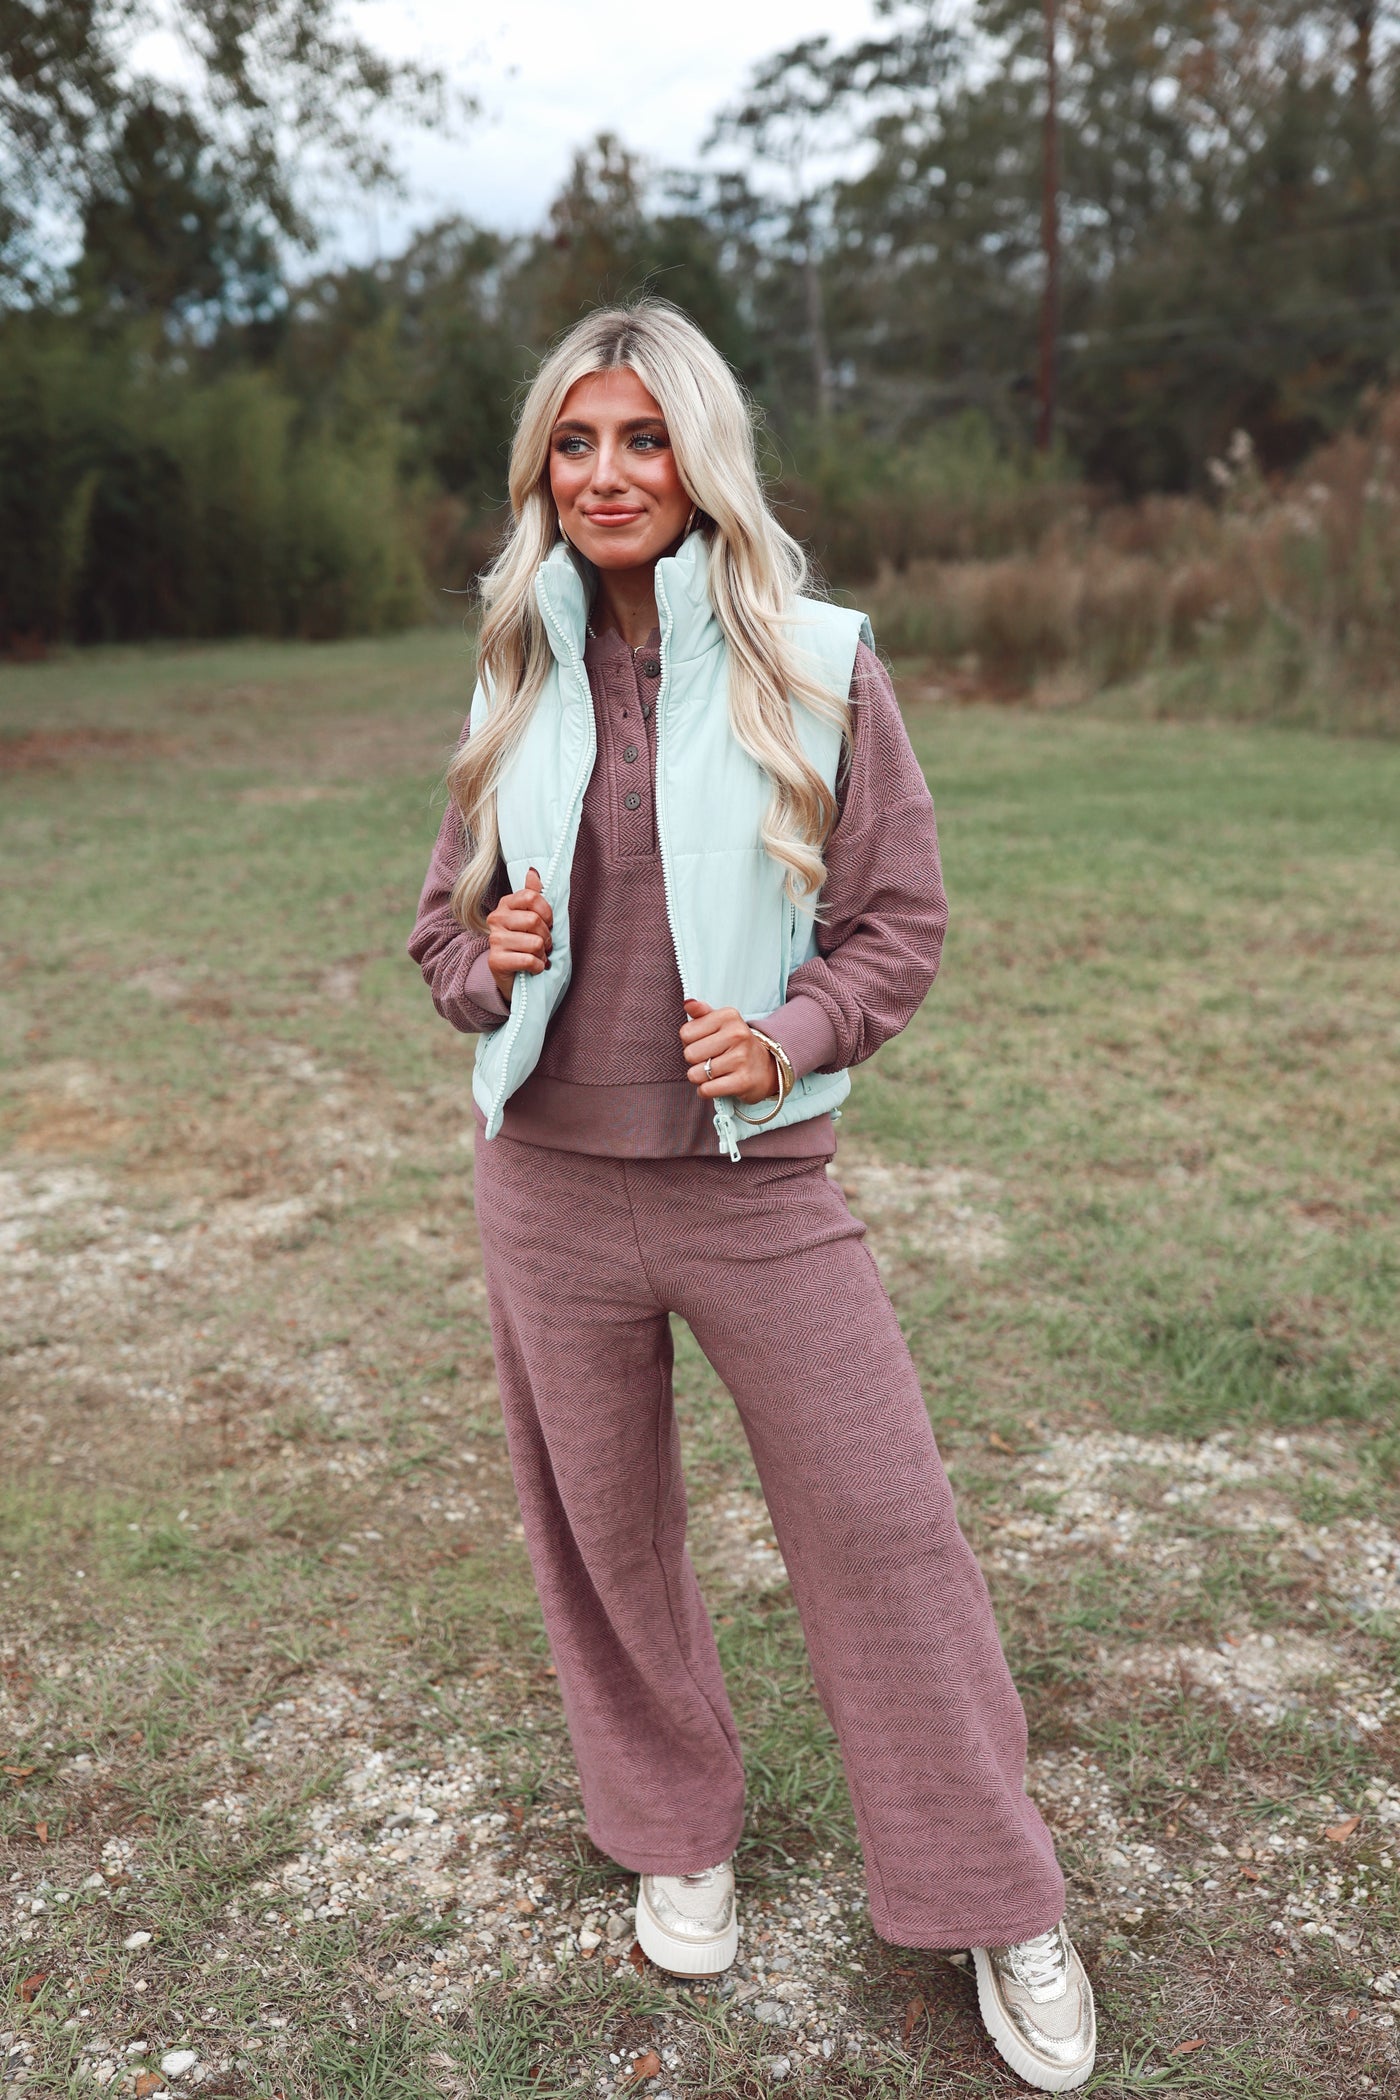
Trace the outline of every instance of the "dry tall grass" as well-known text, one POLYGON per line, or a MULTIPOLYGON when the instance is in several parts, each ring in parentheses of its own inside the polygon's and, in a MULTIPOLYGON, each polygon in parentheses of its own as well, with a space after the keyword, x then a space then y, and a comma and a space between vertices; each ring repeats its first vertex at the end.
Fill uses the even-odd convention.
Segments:
POLYGON ((1243 432, 1211 467, 1217 499, 1156 497, 1131 506, 1101 506, 1086 497, 1049 524, 1032 547, 988 558, 931 559, 886 566, 860 594, 888 651, 937 659, 991 690, 1090 693, 1128 684, 1157 713, 1208 712, 1400 733, 1400 389, 1372 403, 1365 425, 1334 440, 1286 484, 1266 483, 1243 432))

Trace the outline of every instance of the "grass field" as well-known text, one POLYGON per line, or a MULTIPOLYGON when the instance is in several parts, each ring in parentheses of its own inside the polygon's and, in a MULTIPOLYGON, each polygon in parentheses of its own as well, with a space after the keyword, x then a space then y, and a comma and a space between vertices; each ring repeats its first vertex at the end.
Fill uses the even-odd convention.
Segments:
MULTIPOLYGON (((751 1767, 746 1943, 724 1990, 676 1987, 632 1957, 628 1881, 586 1843, 503 1456, 471 1203, 467 1044, 438 1021, 403 951, 467 679, 461 638, 425 632, 388 644, 99 654, 0 672, 5 942, 0 998, 5 1463, 0 1471, 0 2086, 33 2095, 191 2091, 279 2100, 633 2092, 678 2099, 1010 2094, 956 1962, 881 1946, 869 1932, 839 1765, 810 1690, 791 1604, 731 1408, 684 1332, 677 1339, 698 1561, 715 1612, 751 1767)), ((1400 750, 1308 736, 930 705, 910 682, 909 719, 938 802, 953 915, 943 979, 913 1027, 858 1076, 837 1160, 903 1319, 1031 1716, 1033 1788, 1059 1838, 1102 2013, 1099 2094, 1350 2100, 1400 2080, 1400 1332, 1397 1243, 1400 750)))

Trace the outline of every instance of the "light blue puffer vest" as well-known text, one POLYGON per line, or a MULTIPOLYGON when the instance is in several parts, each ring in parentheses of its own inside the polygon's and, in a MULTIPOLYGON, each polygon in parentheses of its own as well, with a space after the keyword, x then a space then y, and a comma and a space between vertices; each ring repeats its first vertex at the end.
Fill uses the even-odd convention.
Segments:
MULTIPOLYGON (((768 777, 736 740, 729 724, 726 641, 708 600, 708 543, 697 531, 655 569, 663 670, 656 705, 656 819, 669 922, 684 994, 759 1022, 784 1003, 790 972, 817 952, 813 911, 794 906, 784 892, 784 870, 763 847, 760 829, 773 792, 768 777)), ((472 1088, 491 1139, 500 1131, 505 1103, 536 1067, 551 1016, 568 991, 572 965, 569 925, 570 879, 583 798, 596 758, 595 712, 583 660, 589 606, 587 588, 568 548, 560 543, 537 572, 536 595, 555 658, 531 719, 498 787, 497 806, 502 852, 512 888, 522 887, 529 867, 537 868, 554 911, 551 968, 537 975, 516 974, 508 1019, 478 1042, 472 1088)), ((819 682, 844 698, 849 691, 858 642, 871 636, 864 615, 804 598, 791 633, 819 682)), ((851 1089, 845 1070, 800 1078, 768 1131, 835 1109, 851 1089)), ((838 729, 795 704, 794 721, 805 752, 828 785, 834 787, 842 748, 838 729)), ((714 1103, 719 1149, 734 1161, 754 1127, 737 1116, 732 1098, 714 1103)), ((490 700, 479 683, 472 704, 472 732, 483 724, 490 700)), ((772 1101, 747 1108, 753 1117, 768 1114, 772 1101)))

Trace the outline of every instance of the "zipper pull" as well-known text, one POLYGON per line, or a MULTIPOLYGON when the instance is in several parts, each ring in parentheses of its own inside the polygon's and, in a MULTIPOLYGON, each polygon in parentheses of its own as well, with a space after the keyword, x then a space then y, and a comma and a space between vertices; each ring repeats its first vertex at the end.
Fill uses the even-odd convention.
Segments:
POLYGON ((737 1133, 737 1125, 726 1098, 721 1097, 717 1100, 713 1121, 719 1140, 719 1149, 733 1162, 740 1162, 741 1156, 737 1133))

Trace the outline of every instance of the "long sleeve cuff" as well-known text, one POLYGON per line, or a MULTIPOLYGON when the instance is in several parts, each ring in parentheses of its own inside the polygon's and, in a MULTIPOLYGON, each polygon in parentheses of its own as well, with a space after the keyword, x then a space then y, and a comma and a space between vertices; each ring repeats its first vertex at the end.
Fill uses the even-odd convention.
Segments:
POLYGON ((489 951, 483 950, 470 967, 463 985, 464 996, 477 1006, 501 1019, 505 1018, 509 1011, 509 1005, 503 998, 489 967, 489 951))
POLYGON ((818 1001, 798 994, 761 1023, 762 1030, 781 1044, 799 1078, 836 1062, 838 1047, 836 1029, 818 1001))

